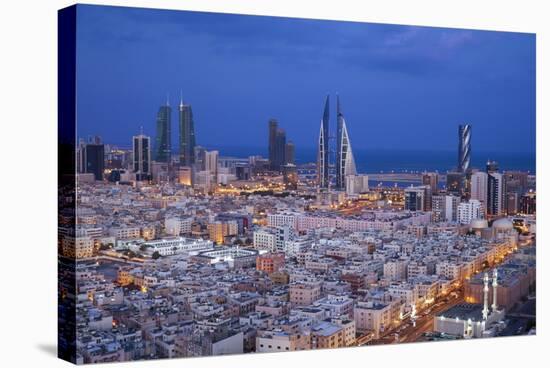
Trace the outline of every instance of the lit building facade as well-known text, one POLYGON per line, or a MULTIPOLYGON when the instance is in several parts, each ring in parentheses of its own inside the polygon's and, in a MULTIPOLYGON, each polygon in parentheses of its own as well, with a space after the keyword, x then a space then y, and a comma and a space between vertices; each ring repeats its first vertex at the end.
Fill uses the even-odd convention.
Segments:
POLYGON ((160 107, 157 114, 156 125, 155 153, 154 157, 155 161, 169 163, 171 159, 171 108, 169 105, 168 100, 166 104, 160 107))
POLYGON ((136 175, 136 180, 149 180, 151 177, 151 152, 150 137, 141 134, 133 137, 133 170, 136 175))
POLYGON ((346 177, 352 175, 356 175, 356 167, 350 140, 344 116, 341 109, 339 96, 337 96, 337 136, 336 159, 336 187, 339 189, 346 189, 346 177))
POLYGON ((329 96, 327 95, 325 102, 323 115, 321 121, 318 142, 317 167, 317 183, 320 188, 329 188, 329 117, 329 96))
POLYGON ((179 105, 179 159, 180 165, 187 166, 191 166, 195 161, 195 156, 194 158, 196 141, 195 135, 194 122, 192 108, 190 104, 185 104, 182 98, 179 105))
POLYGON ((458 163, 457 167, 459 172, 463 173, 467 172, 470 167, 471 153, 471 137, 472 129, 471 125, 466 124, 464 125, 459 125, 458 130, 459 147, 458 148, 458 163))

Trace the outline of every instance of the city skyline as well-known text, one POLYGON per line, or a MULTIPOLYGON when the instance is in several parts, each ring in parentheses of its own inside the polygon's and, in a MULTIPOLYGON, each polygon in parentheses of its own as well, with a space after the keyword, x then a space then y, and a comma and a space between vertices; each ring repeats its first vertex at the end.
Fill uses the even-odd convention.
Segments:
MULTIPOLYGON (((265 147, 241 147, 239 154, 223 152, 222 156, 235 156, 242 157, 261 156, 268 159, 272 170, 282 171, 282 164, 316 164, 318 185, 322 188, 329 188, 328 176, 335 177, 334 185, 336 189, 345 189, 345 177, 358 174, 354 156, 351 146, 351 140, 340 102, 340 96, 336 93, 336 128, 331 130, 330 119, 330 95, 325 96, 316 152, 314 160, 312 153, 306 159, 305 150, 300 150, 297 162, 294 143, 286 138, 286 130, 280 127, 277 119, 269 118, 267 134, 268 141, 265 147), (329 174, 331 169, 335 169, 335 175, 329 174), (285 157, 287 155, 293 156, 291 160, 285 157)), ((464 173, 472 169, 480 169, 491 161, 504 163, 503 170, 525 170, 534 174, 536 161, 534 153, 507 152, 510 156, 502 161, 499 153, 474 150, 474 157, 472 161, 472 124, 458 124, 458 160, 455 167, 448 162, 444 165, 433 165, 438 160, 415 162, 418 166, 406 169, 393 166, 379 166, 377 170, 372 170, 371 162, 359 161, 359 171, 363 173, 371 173, 389 171, 409 171, 413 172, 428 171, 456 171, 464 173), (509 158, 515 161, 510 167, 509 158), (480 157, 487 156, 486 162, 480 157)), ((171 140, 166 138, 172 136, 171 117, 172 112, 168 94, 166 102, 160 106, 157 115, 154 153, 153 157, 158 162, 171 162, 177 156, 184 166, 192 166, 194 162, 195 148, 220 151, 229 148, 223 145, 204 146, 196 143, 194 131, 194 122, 191 103, 184 103, 181 94, 178 109, 179 130, 175 135, 178 140, 178 148, 172 151, 171 140)), ((384 151, 384 155, 395 158, 394 165, 403 157, 410 158, 411 152, 435 153, 437 151, 428 151, 422 145, 420 149, 409 151, 396 149, 389 153, 384 151)), ((88 140, 97 138, 99 136, 89 136, 88 140)), ((364 149, 359 153, 365 153, 369 151, 364 149)), ((447 154, 453 151, 439 151, 447 154)), ((367 157, 367 161, 374 161, 367 157)))
MULTIPOLYGON (((433 151, 422 147, 416 150, 390 149, 360 149, 355 151, 357 157, 356 170, 361 173, 387 172, 391 171, 402 172, 418 172, 429 171, 444 172, 458 168, 456 159, 457 149, 455 148, 443 151, 433 151)), ((497 162, 503 170, 523 170, 536 174, 536 162, 535 153, 483 151, 474 146, 474 152, 469 159, 469 168, 474 169, 483 169, 489 160, 497 162)), ((239 147, 222 145, 204 145, 200 143, 196 145, 203 149, 219 151, 221 156, 246 158, 252 156, 260 156, 270 159, 269 140, 267 144, 248 147, 239 147)), ((318 148, 312 147, 295 147, 291 139, 288 144, 292 145, 293 158, 296 164, 315 164, 319 156, 318 148)), ((125 144, 120 145, 109 142, 103 142, 118 149, 132 149, 131 141, 125 144)), ((92 141, 98 137, 97 136, 79 137, 84 141, 92 141)), ((172 159, 181 155, 177 148, 171 152, 172 159)), ((329 162, 331 168, 336 169, 335 156, 329 162)), ((154 135, 150 138, 154 139, 159 137, 154 135)), ((284 134, 284 129, 278 129, 284 134)), ((336 152, 332 149, 333 157, 336 152)), ((165 106, 161 106, 161 112, 165 106)), ((331 140, 336 137, 330 136, 331 140)), ((460 147, 458 151, 460 157, 460 147)), ((274 120, 270 119, 269 123, 274 120)))
MULTIPOLYGON (((60 25, 69 31, 78 17, 76 92, 60 104, 58 219, 58 301, 59 357, 80 364, 327 349, 433 341, 481 339, 520 335, 536 335, 537 197, 534 145, 534 39, 533 35, 389 25, 76 5, 60 12, 60 25), (64 142, 66 128, 77 142, 64 142)), ((60 82, 60 96, 71 95, 73 86, 60 82)), ((60 49, 71 48, 71 40, 60 39, 60 49)))
MULTIPOLYGON (((320 103, 329 90, 337 92, 346 100, 346 118, 353 123, 354 149, 414 148, 414 140, 423 140, 435 131, 443 138, 430 142, 434 150, 444 150, 450 145, 455 146, 456 125, 465 122, 475 126, 477 140, 471 142, 488 150, 503 151, 511 142, 520 152, 533 152, 535 148, 534 53, 535 35, 511 33, 296 19, 185 12, 173 13, 153 10, 84 6, 79 14, 78 50, 84 57, 78 65, 78 114, 79 128, 83 135, 101 135, 108 141, 119 144, 129 141, 120 127, 144 126, 144 133, 153 136, 156 109, 165 99, 166 92, 175 96, 182 89, 184 99, 193 106, 196 132, 203 146, 213 145, 222 140, 246 147, 254 145, 238 133, 246 129, 248 136, 264 141, 266 120, 273 117, 285 126, 296 147, 315 147, 316 143, 309 133, 318 126, 320 103), (176 45, 185 40, 193 50, 193 58, 185 58, 176 45), (322 65, 314 62, 306 51, 321 52, 321 44, 326 49, 322 65), (297 40, 281 43, 279 32, 284 35, 291 30, 302 34, 297 40), (225 134, 213 128, 222 121, 229 122, 235 128, 225 134), (262 61, 262 71, 252 67, 247 76, 241 69, 262 61), (223 34, 220 25, 232 25, 236 34, 223 34), (263 30, 249 39, 240 36, 256 29, 263 30), (106 98, 110 100, 111 112, 105 115, 106 98), (350 45, 335 41, 348 36, 350 45), (359 49, 352 47, 353 40, 366 47, 359 49), (107 54, 109 64, 97 58, 107 54), (103 78, 109 78, 109 91, 102 88, 108 82, 103 78), (197 37, 206 42, 196 46, 197 37), (393 126, 390 139, 386 129, 393 126), (223 48, 223 40, 232 47, 223 48), (421 129, 407 129, 414 124, 421 129), (134 86, 130 90, 118 86, 134 86), (145 68, 156 72, 144 73, 145 68)), ((177 138, 172 135, 172 146, 177 148, 177 138)))

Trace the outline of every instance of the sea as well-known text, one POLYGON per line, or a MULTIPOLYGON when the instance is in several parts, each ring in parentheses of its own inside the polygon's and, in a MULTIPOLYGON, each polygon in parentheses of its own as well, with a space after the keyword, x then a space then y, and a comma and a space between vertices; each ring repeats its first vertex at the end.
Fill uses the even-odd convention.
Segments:
MULTIPOLYGON (((354 150, 354 156, 358 173, 370 174, 379 173, 420 173, 426 171, 432 171, 442 173, 454 170, 457 164, 457 151, 444 151, 388 149, 370 150, 354 150)), ((484 169, 488 160, 497 161, 501 171, 508 170, 515 170, 526 171, 532 174, 536 174, 536 152, 477 152, 473 149, 472 154, 471 168, 484 169)), ((226 147, 217 148, 222 156, 245 157, 252 155, 260 155, 267 157, 266 148, 226 147)), ((303 164, 316 162, 316 148, 301 148, 297 147, 295 152, 296 164, 303 164)))

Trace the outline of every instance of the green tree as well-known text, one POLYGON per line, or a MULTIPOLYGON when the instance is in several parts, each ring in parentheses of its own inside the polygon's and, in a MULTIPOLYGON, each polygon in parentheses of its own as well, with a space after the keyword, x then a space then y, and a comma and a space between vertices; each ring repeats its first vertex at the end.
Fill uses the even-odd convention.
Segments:
POLYGON ((161 257, 160 253, 157 251, 155 251, 154 253, 153 251, 152 258, 155 260, 161 257))

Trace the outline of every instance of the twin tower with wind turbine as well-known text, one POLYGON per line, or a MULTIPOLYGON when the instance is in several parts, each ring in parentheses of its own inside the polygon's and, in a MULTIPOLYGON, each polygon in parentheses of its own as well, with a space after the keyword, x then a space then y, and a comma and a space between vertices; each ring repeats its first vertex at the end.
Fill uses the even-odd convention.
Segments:
POLYGON ((335 150, 332 148, 331 141, 334 137, 330 135, 329 123, 330 119, 330 96, 326 95, 323 114, 321 121, 318 143, 317 168, 317 184, 320 189, 331 189, 331 174, 330 170, 331 162, 331 157, 334 156, 335 164, 335 182, 334 189, 340 190, 344 190, 346 186, 346 177, 357 175, 356 167, 350 140, 344 116, 341 108, 339 96, 336 94, 336 119, 337 123, 336 136, 336 146, 335 150))

